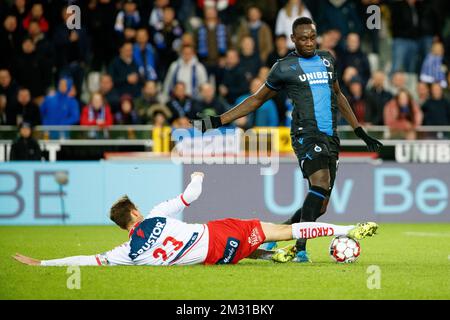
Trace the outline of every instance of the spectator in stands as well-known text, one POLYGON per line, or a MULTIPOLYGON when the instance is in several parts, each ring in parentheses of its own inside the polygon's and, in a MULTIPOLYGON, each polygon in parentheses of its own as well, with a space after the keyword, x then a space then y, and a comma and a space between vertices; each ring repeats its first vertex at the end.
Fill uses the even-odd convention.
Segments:
POLYGON ((392 99, 392 95, 385 87, 385 73, 382 71, 375 71, 372 76, 369 87, 366 92, 366 97, 371 103, 373 107, 373 115, 372 124, 377 125, 384 125, 383 116, 384 106, 392 99))
POLYGON ((152 105, 159 103, 158 97, 158 89, 156 81, 146 81, 143 87, 141 96, 135 99, 134 102, 135 109, 139 117, 142 124, 148 124, 150 120, 149 109, 152 105))
POLYGON ((227 51, 225 67, 223 72, 224 76, 223 77, 222 82, 219 86, 219 91, 222 97, 224 97, 229 104, 233 104, 238 97, 248 92, 249 85, 240 65, 240 60, 238 52, 234 48, 227 51))
POLYGON ((328 30, 333 29, 339 30, 344 38, 350 33, 354 32, 361 35, 363 28, 361 17, 359 15, 354 1, 344 0, 328 0, 326 1, 320 1, 319 16, 314 19, 318 22, 317 27, 320 34, 328 30))
POLYGON ((196 33, 196 38, 197 52, 199 59, 205 66, 209 74, 217 74, 217 67, 220 57, 225 55, 230 43, 230 37, 226 25, 219 21, 216 7, 209 6, 204 8, 204 16, 203 25, 199 27, 196 33))
POLYGON ((431 51, 426 57, 422 65, 420 76, 420 81, 430 84, 431 83, 439 83, 443 88, 447 87, 446 77, 447 67, 443 64, 444 50, 444 45, 440 42, 435 42, 432 46, 431 51))
POLYGON ((371 73, 370 69, 370 65, 366 54, 361 51, 360 46, 360 36, 356 33, 352 32, 347 35, 346 42, 346 49, 343 53, 337 60, 341 70, 343 70, 349 66, 355 67, 358 71, 359 76, 362 81, 363 88, 365 88, 370 77, 371 73))
POLYGON ((109 74, 102 74, 100 78, 100 87, 99 91, 102 95, 106 102, 110 105, 112 113, 116 113, 120 108, 120 97, 117 91, 114 87, 114 84, 112 78, 109 74))
POLYGON ((403 0, 401 1, 392 1, 388 3, 390 7, 391 15, 391 26, 393 39, 392 50, 392 66, 391 73, 401 71, 411 73, 416 72, 417 58, 419 50, 418 46, 419 32, 419 22, 418 13, 416 5, 416 0, 403 0))
POLYGON ((419 24, 418 53, 418 63, 416 72, 420 74, 420 67, 426 56, 430 51, 432 47, 433 41, 439 38, 444 24, 445 16, 448 16, 448 4, 444 3, 448 1, 420 1, 414 0, 417 8, 419 24))
POLYGON ((29 25, 31 21, 35 21, 39 23, 40 30, 46 34, 49 30, 49 24, 44 15, 44 9, 42 3, 37 2, 32 5, 31 10, 23 21, 23 29, 28 30, 29 25))
POLYGON ((156 71, 157 58, 155 49, 153 47, 149 42, 148 30, 144 28, 140 28, 136 34, 136 42, 133 48, 133 60, 138 67, 139 73, 140 78, 142 83, 148 80, 157 80, 158 78, 156 71))
POLYGON ((136 111, 134 109, 133 101, 133 97, 130 95, 124 94, 126 95, 121 96, 120 105, 120 109, 115 115, 115 124, 122 125, 134 125, 139 124, 139 118, 136 111))
POLYGON ((350 83, 353 78, 359 76, 358 71, 355 67, 351 66, 349 66, 343 70, 342 75, 341 89, 343 93, 347 98, 349 97, 349 93, 350 83))
POLYGON ((196 0, 198 8, 201 10, 208 6, 214 6, 218 12, 219 18, 224 24, 229 25, 235 24, 237 18, 235 11, 235 7, 237 0, 196 0))
POLYGON ((58 76, 67 76, 73 79, 73 84, 77 92, 77 99, 80 99, 84 76, 85 74, 84 69, 89 55, 88 48, 88 39, 84 28, 71 30, 67 28, 66 22, 72 17, 67 11, 67 6, 64 6, 62 10, 62 22, 56 26, 54 31, 53 42, 56 54, 55 57, 55 63, 58 76))
MULTIPOLYGON (((247 126, 254 127, 275 127, 279 125, 279 121, 278 117, 277 108, 273 100, 268 100, 254 112, 248 115, 247 120, 247 126)), ((256 93, 259 88, 264 84, 264 80, 258 78, 254 78, 250 84, 250 93, 240 96, 236 101, 237 105, 252 94, 256 93)))
POLYGON ((164 8, 168 6, 169 6, 170 2, 169 0, 156 0, 154 4, 154 8, 151 12, 148 24, 152 28, 156 30, 160 30, 163 29, 164 21, 164 17, 163 19, 164 13, 164 8))
POLYGON ((41 151, 40 147, 38 143, 32 136, 32 127, 28 122, 23 122, 19 128, 19 138, 12 143, 10 154, 10 161, 41 161, 41 151))
POLYGON ((280 34, 275 37, 275 48, 269 55, 266 62, 266 66, 270 68, 274 65, 277 60, 282 58, 286 56, 289 52, 288 41, 291 38, 287 38, 285 34, 280 34))
MULTIPOLYGON (((9 121, 7 112, 6 108, 7 104, 7 99, 5 95, 1 94, 0 95, 0 125, 9 125, 9 121)), ((11 122, 13 122, 12 120, 11 122)))
POLYGON ((170 125, 169 124, 169 120, 172 116, 172 114, 168 107, 166 105, 158 104, 154 104, 149 108, 148 113, 148 123, 154 126, 155 127, 159 128, 170 125))
POLYGON ((36 48, 36 52, 42 57, 51 61, 46 61, 47 66, 45 67, 51 69, 53 65, 52 59, 54 59, 53 44, 49 40, 47 36, 41 30, 39 24, 35 21, 31 21, 28 30, 28 35, 32 40, 36 48))
POLYGON ((417 135, 415 129, 422 124, 423 114, 418 105, 413 100, 409 92, 404 89, 400 89, 397 95, 387 103, 384 109, 384 122, 390 129, 392 138, 404 138, 410 140, 415 140, 417 135))
POLYGON ((196 111, 194 102, 188 94, 186 86, 183 82, 177 82, 172 90, 171 98, 167 104, 172 114, 172 116, 169 120, 170 123, 176 127, 185 127, 186 123, 186 119, 192 119, 196 118, 196 111))
POLYGON ((90 101, 90 103, 83 107, 80 121, 80 125, 91 126, 96 126, 105 127, 113 125, 113 118, 110 106, 105 102, 101 93, 97 92, 92 94, 90 101))
POLYGON ((417 93, 418 97, 417 101, 420 107, 422 107, 425 102, 429 99, 430 93, 429 85, 427 83, 419 81, 417 84, 417 93))
POLYGON ((14 116, 14 106, 16 102, 17 93, 18 87, 14 80, 12 78, 9 70, 5 69, 0 69, 0 95, 4 95, 6 98, 6 105, 5 110, 7 117, 7 125, 16 125, 16 120, 14 116))
POLYGON ((5 19, 2 24, 0 31, 0 68, 5 68, 10 69, 14 66, 14 62, 15 56, 20 50, 21 46, 21 42, 23 35, 18 26, 17 19, 14 15, 10 14, 5 19))
POLYGON ((50 85, 51 75, 48 69, 46 69, 48 66, 44 57, 41 56, 36 52, 34 42, 29 38, 25 38, 22 44, 22 52, 16 57, 16 79, 20 85, 29 88, 33 98, 38 98, 41 102, 46 92, 46 90, 50 85))
POLYGON ((140 14, 137 8, 137 4, 132 0, 125 0, 123 4, 123 9, 117 13, 114 29, 119 35, 122 40, 129 41, 133 41, 136 36, 136 30, 140 27, 141 23, 141 19, 140 14))
POLYGON ((241 41, 244 37, 249 36, 253 38, 255 45, 255 52, 259 53, 260 58, 263 63, 265 63, 269 54, 273 51, 273 43, 272 32, 269 26, 263 21, 261 19, 262 16, 261 11, 258 6, 250 6, 247 10, 247 20, 243 21, 240 26, 237 33, 238 38, 238 43, 241 43, 241 41))
POLYGON ((240 48, 240 64, 246 78, 249 83, 255 77, 256 77, 262 64, 260 58, 258 54, 255 50, 255 44, 252 37, 246 36, 241 39, 240 48))
POLYGON ((57 93, 47 95, 40 107, 42 122, 43 125, 74 125, 79 123, 80 115, 80 110, 78 101, 71 92, 73 84, 72 79, 64 77, 59 80, 57 93))
POLYGON ((407 80, 405 72, 402 72, 398 71, 393 74, 391 80, 391 93, 396 96, 400 89, 406 89, 407 87, 407 80))
POLYGON ((171 64, 164 82, 163 92, 165 100, 173 89, 176 83, 182 82, 185 84, 186 94, 190 96, 194 96, 198 94, 199 87, 208 80, 206 68, 199 62, 194 49, 192 46, 184 46, 181 51, 181 54, 179 59, 171 64))
POLYGON ((425 103, 422 107, 422 110, 424 114, 423 125, 443 125, 447 126, 450 125, 450 102, 443 97, 443 90, 440 83, 433 83, 431 86, 431 96, 425 103))
POLYGON ((449 102, 450 100, 450 71, 448 72, 447 73, 447 83, 449 84, 444 90, 444 94, 445 100, 446 98, 449 102))
POLYGON ((336 57, 337 59, 338 52, 342 52, 339 50, 338 45, 340 41, 342 36, 339 30, 335 29, 331 29, 326 31, 321 35, 319 47, 320 51, 321 50, 329 51, 335 59, 336 57))
POLYGON ((38 106, 31 100, 30 90, 24 87, 20 87, 18 91, 17 96, 17 100, 13 110, 15 115, 16 121, 16 125, 20 125, 23 122, 29 123, 33 127, 41 124, 41 119, 40 110, 38 106))
POLYGON ((113 80, 114 85, 119 95, 127 94, 135 97, 139 95, 140 91, 139 74, 138 66, 134 63, 133 58, 133 44, 129 42, 126 42, 121 45, 119 56, 113 59, 112 63, 109 67, 109 73, 113 80))
POLYGON ((159 68, 158 73, 161 79, 165 78, 168 69, 171 63, 178 59, 178 53, 181 47, 181 38, 183 35, 184 31, 181 25, 175 18, 175 13, 173 7, 164 7, 163 12, 163 23, 160 27, 152 29, 153 39, 157 52, 159 58, 158 67, 159 68))
POLYGON ((112 31, 114 29, 116 14, 115 1, 109 0, 103 0, 99 1, 91 1, 88 10, 88 27, 90 31, 92 50, 92 61, 91 66, 94 71, 101 71, 103 67, 108 67, 114 57, 114 56, 116 50, 115 35, 112 31))
MULTIPOLYGON (((180 47, 181 48, 185 46, 190 46, 194 48, 195 48, 196 45, 194 36, 192 33, 186 32, 184 32, 180 40, 181 40, 180 47)), ((178 51, 180 51, 179 49, 178 51)))
POLYGON ((11 9, 11 14, 15 16, 16 17, 18 26, 20 26, 20 29, 23 29, 23 22, 27 15, 28 15, 29 9, 29 5, 27 5, 26 0, 14 0, 14 2, 11 9))
POLYGON ((354 76, 350 82, 349 91, 349 97, 348 101, 359 123, 364 124, 372 124, 378 119, 375 119, 376 114, 375 113, 374 107, 371 102, 371 100, 367 99, 363 85, 363 80, 358 76, 354 76))
MULTIPOLYGON (((276 21, 275 32, 276 35, 284 35, 286 39, 290 39, 290 35, 292 34, 292 27, 293 23, 297 18, 302 17, 307 17, 312 19, 312 15, 302 0, 288 0, 285 6, 279 10, 276 21)), ((289 49, 294 49, 294 43, 289 40, 287 44, 289 49)))
POLYGON ((227 106, 223 100, 216 96, 214 87, 208 83, 204 83, 200 88, 200 93, 199 98, 195 100, 195 109, 201 114, 201 118, 208 116, 214 116, 219 115, 223 113, 227 110, 227 106))

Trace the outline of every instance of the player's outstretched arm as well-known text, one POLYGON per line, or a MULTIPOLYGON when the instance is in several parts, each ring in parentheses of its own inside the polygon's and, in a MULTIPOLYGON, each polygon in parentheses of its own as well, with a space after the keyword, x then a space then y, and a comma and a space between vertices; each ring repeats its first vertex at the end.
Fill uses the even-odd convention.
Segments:
POLYGON ((201 194, 202 190, 202 186, 204 175, 204 173, 200 172, 195 172, 191 174, 191 181, 186 188, 182 194, 175 198, 170 200, 165 201, 159 204, 152 209, 148 217, 155 216, 174 216, 182 212, 184 208, 188 206, 193 202, 198 199, 201 194))
POLYGON ((256 110, 268 100, 274 97, 277 93, 276 91, 272 90, 264 84, 258 89, 258 91, 244 100, 236 106, 228 111, 219 116, 209 116, 202 119, 197 120, 193 120, 193 124, 195 128, 204 132, 209 129, 214 129, 230 123, 256 110))
POLYGON ((360 125, 356 118, 354 113, 346 98, 342 92, 339 85, 338 81, 336 80, 333 85, 334 91, 337 97, 337 102, 339 110, 342 115, 351 126, 353 128, 356 135, 365 142, 369 151, 377 151, 384 145, 380 141, 368 135, 360 125))
POLYGON ((46 260, 40 260, 25 256, 21 254, 17 253, 12 257, 16 260, 22 263, 27 265, 42 266, 95 266, 100 265, 95 255, 91 256, 78 256, 68 257, 60 259, 46 260))

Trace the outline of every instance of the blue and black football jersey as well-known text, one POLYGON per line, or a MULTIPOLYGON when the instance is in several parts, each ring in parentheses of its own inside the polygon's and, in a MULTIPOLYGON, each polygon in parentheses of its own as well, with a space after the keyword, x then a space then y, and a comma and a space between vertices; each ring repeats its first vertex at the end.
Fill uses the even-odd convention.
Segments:
POLYGON ((333 85, 337 78, 335 61, 331 54, 327 51, 321 51, 317 50, 314 56, 308 58, 304 58, 293 52, 284 58, 277 61, 271 69, 267 79, 265 85, 272 90, 278 91, 282 89, 286 89, 287 93, 293 104, 291 128, 291 134, 295 134, 298 132, 315 132, 319 131, 331 136, 336 135, 336 122, 337 98, 334 92, 333 85))

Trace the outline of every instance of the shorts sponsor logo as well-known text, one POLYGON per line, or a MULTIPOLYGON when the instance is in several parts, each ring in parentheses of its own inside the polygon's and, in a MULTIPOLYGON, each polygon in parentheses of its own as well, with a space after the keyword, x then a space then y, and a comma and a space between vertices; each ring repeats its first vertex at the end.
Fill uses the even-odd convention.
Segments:
POLYGON ((262 240, 262 239, 257 228, 254 228, 251 233, 252 234, 248 237, 248 241, 251 246, 259 245, 259 244, 262 240))
POLYGON ((227 242, 222 259, 221 259, 215 264, 228 264, 232 262, 237 252, 240 242, 239 240, 231 237, 227 238, 227 242))

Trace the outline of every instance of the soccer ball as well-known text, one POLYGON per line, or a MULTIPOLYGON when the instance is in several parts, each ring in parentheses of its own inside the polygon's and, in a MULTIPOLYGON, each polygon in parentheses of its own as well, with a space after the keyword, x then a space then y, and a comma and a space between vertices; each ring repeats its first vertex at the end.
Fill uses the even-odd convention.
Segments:
POLYGON ((331 257, 335 262, 342 263, 352 263, 356 261, 360 254, 361 250, 360 245, 358 241, 344 236, 340 236, 334 238, 331 242, 329 251, 331 257))

